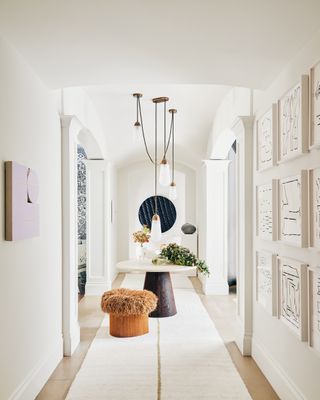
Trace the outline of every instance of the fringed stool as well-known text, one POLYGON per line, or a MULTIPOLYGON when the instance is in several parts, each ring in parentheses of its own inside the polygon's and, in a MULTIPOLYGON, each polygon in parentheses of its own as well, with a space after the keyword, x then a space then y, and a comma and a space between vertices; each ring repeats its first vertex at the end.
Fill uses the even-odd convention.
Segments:
POLYGON ((109 314, 110 328, 110 335, 117 337, 130 337, 142 335, 149 332, 148 317, 149 313, 156 309, 157 303, 157 296, 152 292, 145 290, 134 290, 122 288, 106 291, 102 296, 101 301, 101 307, 102 311, 109 314))

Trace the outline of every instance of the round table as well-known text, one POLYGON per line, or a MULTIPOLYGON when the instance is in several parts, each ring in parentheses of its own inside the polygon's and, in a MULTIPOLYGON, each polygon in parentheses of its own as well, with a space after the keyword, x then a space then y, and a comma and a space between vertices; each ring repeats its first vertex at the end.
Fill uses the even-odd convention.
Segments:
POLYGON ((158 318, 173 316, 177 313, 174 296, 170 274, 171 272, 178 273, 189 271, 195 271, 197 267, 189 266, 182 266, 170 264, 158 265, 154 265, 151 260, 128 260, 117 263, 117 269, 122 272, 134 273, 135 272, 145 272, 144 290, 152 291, 158 298, 157 308, 148 316, 158 318))

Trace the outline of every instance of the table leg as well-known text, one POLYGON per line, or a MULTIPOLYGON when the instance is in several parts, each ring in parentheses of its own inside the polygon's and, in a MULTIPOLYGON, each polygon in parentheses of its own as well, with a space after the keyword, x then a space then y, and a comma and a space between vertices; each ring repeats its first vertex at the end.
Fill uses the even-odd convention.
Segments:
POLYGON ((177 313, 174 296, 171 280, 169 272, 147 272, 145 277, 144 288, 146 290, 152 291, 158 298, 158 303, 157 308, 148 316, 152 317, 157 318, 173 316, 177 313))

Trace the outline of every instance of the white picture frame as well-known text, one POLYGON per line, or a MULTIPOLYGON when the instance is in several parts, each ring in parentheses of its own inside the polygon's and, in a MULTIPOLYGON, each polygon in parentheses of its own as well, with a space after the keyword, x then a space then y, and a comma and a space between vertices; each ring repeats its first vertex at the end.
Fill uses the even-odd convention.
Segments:
POLYGON ((261 239, 274 241, 277 240, 278 235, 277 222, 277 200, 278 180, 275 179, 268 183, 256 186, 256 235, 261 239))
POLYGON ((310 198, 310 205, 309 203, 310 211, 310 246, 315 248, 320 249, 320 167, 309 171, 309 176, 310 198))
POLYGON ((308 325, 308 300, 307 277, 307 264, 303 263, 299 261, 284 257, 278 257, 278 284, 279 290, 278 295, 279 301, 278 308, 279 306, 278 314, 279 318, 292 332, 298 336, 301 341, 307 341, 309 328, 308 325))
POLYGON ((308 308, 308 338, 309 346, 320 352, 320 267, 318 266, 314 269, 308 267, 308 308))
POLYGON ((267 251, 263 250, 257 250, 256 253, 256 300, 260 305, 266 309, 269 314, 273 316, 277 316, 278 312, 277 297, 277 255, 267 251))
POLYGON ((278 127, 277 120, 277 104, 272 104, 272 106, 257 120, 256 125, 256 167, 257 171, 262 171, 277 165, 277 157, 278 153, 277 146, 277 131, 278 127))
POLYGON ((309 76, 303 74, 299 82, 285 93, 278 101, 278 162, 284 162, 302 155, 308 152, 309 148, 309 76))
POLYGON ((320 61, 314 65, 310 70, 309 100, 310 104, 310 122, 309 120, 310 128, 310 148, 316 147, 320 147, 320 61))
POLYGON ((303 248, 308 247, 308 170, 301 170, 300 174, 284 178, 279 180, 279 206, 278 204, 279 222, 278 224, 279 228, 278 236, 281 241, 287 244, 303 248))

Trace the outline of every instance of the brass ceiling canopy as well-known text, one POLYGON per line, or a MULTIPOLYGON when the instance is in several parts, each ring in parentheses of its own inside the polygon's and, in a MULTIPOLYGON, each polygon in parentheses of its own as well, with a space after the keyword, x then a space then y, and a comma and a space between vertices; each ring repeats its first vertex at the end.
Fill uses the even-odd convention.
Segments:
POLYGON ((156 97, 158 98, 153 98, 152 101, 154 103, 161 103, 168 102, 169 100, 169 98, 167 97, 156 97))

